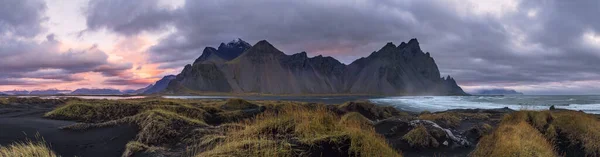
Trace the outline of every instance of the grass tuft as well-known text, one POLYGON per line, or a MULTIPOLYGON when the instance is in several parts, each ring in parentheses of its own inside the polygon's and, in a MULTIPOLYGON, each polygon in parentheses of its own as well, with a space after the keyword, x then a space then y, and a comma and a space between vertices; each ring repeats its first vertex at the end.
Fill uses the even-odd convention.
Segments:
MULTIPOLYGON (((548 132, 555 133, 550 130, 556 130, 556 134, 565 135, 569 140, 572 145, 581 145, 585 152, 586 156, 600 156, 600 121, 593 116, 594 115, 589 115, 582 112, 570 111, 561 111, 557 112, 552 112, 554 119, 552 122, 552 128, 548 127, 548 132)), ((556 135, 547 135, 550 136, 558 136, 556 135)))
POLYGON ((435 138, 430 134, 429 134, 427 130, 423 125, 419 125, 407 133, 402 137, 402 139, 408 142, 411 147, 421 148, 425 148, 430 147, 436 148, 440 145, 439 144, 435 138))
POLYGON ((449 111, 450 112, 445 112, 431 113, 425 111, 420 114, 418 118, 420 119, 433 121, 437 123, 443 127, 449 127, 454 128, 459 126, 462 120, 469 119, 474 119, 485 120, 490 118, 490 114, 488 113, 465 113, 449 111))
POLYGON ((0 156, 5 157, 57 157, 57 155, 46 145, 44 141, 37 142, 27 141, 23 142, 15 143, 5 147, 0 147, 0 156))
POLYGON ((157 109, 154 110, 147 111, 134 117, 134 122, 139 126, 140 130, 137 136, 138 141, 149 144, 157 145, 166 143, 173 142, 173 139, 178 139, 181 137, 194 126, 209 126, 203 121, 198 119, 194 119, 180 115, 174 112, 157 109))
POLYGON ((351 113, 347 113, 341 117, 341 123, 350 123, 357 122, 363 125, 372 125, 373 122, 359 113, 357 112, 349 112, 351 113))
POLYGON ((521 156, 546 157, 557 156, 551 143, 536 129, 530 125, 527 121, 528 116, 527 113, 521 111, 505 116, 500 125, 494 132, 481 138, 481 139, 476 148, 470 155, 475 157, 498 156, 521 156))

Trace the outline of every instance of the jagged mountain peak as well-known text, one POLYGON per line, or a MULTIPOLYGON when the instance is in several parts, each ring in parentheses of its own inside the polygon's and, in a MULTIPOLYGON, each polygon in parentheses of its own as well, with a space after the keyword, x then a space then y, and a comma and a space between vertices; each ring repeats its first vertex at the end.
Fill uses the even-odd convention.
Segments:
POLYGON ((411 39, 406 45, 405 48, 406 48, 410 51, 409 52, 415 53, 418 52, 422 52, 418 41, 416 38, 411 39))
POLYGON ((298 54, 298 55, 303 56, 306 58, 308 58, 307 52, 303 51, 299 53, 298 54))
POLYGON ((284 53, 272 45, 272 44, 265 40, 262 40, 258 42, 253 46, 246 51, 247 54, 252 54, 250 55, 257 54, 268 54, 281 55, 285 55, 284 53))
POLYGON ((247 48, 251 47, 251 45, 245 41, 239 38, 237 38, 225 44, 226 43, 221 43, 219 47, 219 49, 224 48, 247 48))
POLYGON ((202 51, 202 55, 196 59, 193 63, 194 64, 202 63, 206 61, 211 60, 211 57, 214 60, 223 59, 216 53, 218 53, 217 49, 216 49, 212 47, 204 47, 206 48, 202 51), (219 58, 214 58, 217 57, 219 58))
POLYGON ((401 51, 398 51, 396 45, 391 42, 387 42, 382 48, 377 51, 370 53, 372 54, 368 56, 368 58, 377 57, 388 57, 397 53, 401 51))
POLYGON ((406 47, 407 45, 408 44, 404 42, 400 42, 402 43, 396 48, 401 49, 402 49, 406 47))
POLYGON ((411 38, 413 39, 409 40, 408 44, 411 45, 413 44, 417 44, 418 46, 419 43, 417 39, 418 38, 411 38))
POLYGON ((270 47, 275 48, 273 45, 266 40, 261 40, 257 42, 253 47, 270 47))
POLYGON ((207 47, 203 50, 202 54, 199 58, 194 61, 194 64, 203 63, 223 63, 234 59, 241 55, 241 54, 252 46, 246 42, 239 38, 231 41, 226 44, 225 43, 221 43, 217 49, 216 49, 212 47, 207 47))
POLYGON ((395 43, 394 45, 393 42, 389 42, 387 43, 385 44, 387 45, 383 45, 385 46, 381 48, 380 51, 391 50, 395 49, 396 47, 395 43))
POLYGON ((444 78, 442 77, 443 80, 448 81, 454 81, 454 79, 449 75, 448 75, 444 78))

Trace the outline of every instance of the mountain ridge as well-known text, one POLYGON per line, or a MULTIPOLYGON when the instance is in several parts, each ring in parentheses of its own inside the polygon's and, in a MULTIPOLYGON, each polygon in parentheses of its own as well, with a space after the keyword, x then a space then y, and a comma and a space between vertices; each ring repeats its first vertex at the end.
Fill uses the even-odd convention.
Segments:
POLYGON ((238 49, 224 50, 206 47, 202 55, 192 64, 188 64, 169 84, 163 93, 170 94, 207 93, 252 93, 281 95, 294 94, 353 94, 376 95, 467 95, 456 83, 452 77, 440 77, 440 72, 434 60, 429 53, 421 51, 418 40, 414 38, 407 43, 403 42, 397 46, 390 42, 385 44, 382 48, 366 57, 362 57, 347 65, 332 57, 319 55, 312 57, 308 57, 306 52, 287 55, 265 40, 260 41, 251 47, 239 38, 237 44, 233 43, 231 47, 238 47, 238 49), (231 58, 219 57, 216 53, 227 54, 234 54, 231 58), (206 59, 217 55, 216 59, 206 59), (243 52, 237 53, 243 48, 243 52))

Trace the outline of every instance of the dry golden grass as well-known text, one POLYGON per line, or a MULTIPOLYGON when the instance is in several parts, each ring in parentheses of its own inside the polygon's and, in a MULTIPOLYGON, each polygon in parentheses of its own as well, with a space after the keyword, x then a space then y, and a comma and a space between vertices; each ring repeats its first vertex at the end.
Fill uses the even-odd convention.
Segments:
POLYGON ((449 112, 444 112, 442 113, 426 113, 419 115, 419 117, 417 118, 424 120, 430 120, 440 124, 441 125, 445 125, 445 127, 456 127, 460 125, 461 119, 455 114, 453 114, 449 112))
POLYGON ((0 98, 0 105, 8 105, 9 103, 8 99, 6 98, 0 98))
POLYGON ((126 144, 124 154, 123 152, 123 156, 145 156, 143 155, 137 155, 141 153, 146 154, 151 154, 156 153, 162 151, 164 151, 164 148, 149 146, 143 143, 136 141, 131 141, 126 144))
MULTIPOLYGON (((600 121, 593 115, 586 114, 582 112, 563 110, 556 110, 554 111, 522 111, 518 112, 519 119, 526 121, 544 135, 548 139, 558 145, 559 142, 568 142, 572 146, 576 146, 580 145, 583 152, 588 156, 600 156, 600 121), (564 138, 559 139, 559 135, 564 138)), ((567 151, 566 149, 561 151, 567 151)))
POLYGON ((427 130, 423 125, 419 125, 410 131, 401 138, 405 140, 410 144, 411 147, 417 147, 422 148, 431 147, 435 148, 439 146, 439 144, 435 138, 430 134, 429 134, 427 130))
POLYGON ((6 147, 0 146, 0 157, 57 157, 57 155, 46 145, 44 141, 37 142, 27 141, 25 142, 21 142, 12 144, 6 147))
POLYGON ((472 113, 450 112, 440 112, 436 113, 424 112, 420 114, 418 118, 421 119, 426 120, 430 120, 445 126, 448 127, 458 127, 463 119, 478 119, 482 120, 489 119, 490 115, 489 113, 472 113))
POLYGON ((499 127, 491 134, 485 136, 481 139, 476 148, 470 155, 476 157, 488 157, 511 156, 517 157, 521 156, 542 157, 547 157, 558 156, 555 152, 552 144, 539 132, 533 127, 527 123, 527 114, 523 112, 518 112, 505 116, 499 127))
POLYGON ((556 112, 552 112, 553 119, 552 123, 553 129, 557 130, 558 133, 563 134, 570 140, 571 144, 581 144, 587 156, 600 156, 600 121, 592 115, 586 114, 581 112, 571 111, 560 111, 556 112))
POLYGON ((372 125, 373 122, 359 113, 357 112, 349 112, 351 113, 347 113, 342 116, 341 119, 340 123, 351 123, 358 122, 362 124, 363 125, 372 125))
POLYGON ((329 153, 337 153, 355 156, 401 156, 396 151, 389 147, 384 138, 374 132, 372 127, 364 125, 364 122, 354 120, 349 118, 344 122, 340 122, 341 118, 328 110, 323 106, 317 106, 313 108, 298 106, 286 106, 276 112, 269 112, 259 115, 253 120, 246 121, 241 123, 245 126, 243 129, 231 131, 225 135, 225 140, 210 150, 199 153, 197 156, 240 156, 281 156, 314 155, 321 155, 329 153), (336 148, 319 148, 323 145, 328 145, 336 148))

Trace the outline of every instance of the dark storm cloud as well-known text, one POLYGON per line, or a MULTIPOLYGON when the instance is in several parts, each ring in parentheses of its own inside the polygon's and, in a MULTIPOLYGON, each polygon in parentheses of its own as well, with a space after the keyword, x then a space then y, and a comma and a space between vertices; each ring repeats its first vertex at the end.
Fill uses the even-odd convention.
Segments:
POLYGON ((106 76, 118 76, 123 71, 132 68, 131 63, 112 63, 108 62, 108 55, 95 47, 81 50, 76 49, 60 50, 61 43, 54 34, 46 35, 45 41, 36 41, 35 36, 44 36, 45 30, 43 24, 48 19, 45 16, 46 6, 45 2, 41 0, 0 0, 0 85, 41 85, 51 83, 56 83, 78 81, 85 79, 74 74, 89 72, 99 72, 106 76))
POLYGON ((158 0, 91 0, 88 5, 88 9, 86 16, 88 29, 95 30, 105 28, 120 33, 128 35, 134 35, 139 33, 142 31, 154 31, 164 29, 165 24, 169 22, 173 17, 173 12, 169 9, 158 6, 158 0))
POLYGON ((41 0, 0 0, 0 36, 9 35, 15 37, 22 37, 20 36, 31 37, 36 35, 43 30, 43 28, 39 22, 48 19, 43 15, 46 9, 46 4, 41 0))
POLYGON ((25 86, 34 85, 38 85, 38 83, 26 80, 18 80, 12 79, 0 78, 0 85, 22 85, 20 86, 27 85, 25 86))
MULTIPOLYGON (((438 1, 434 0, 396 1, 389 0, 375 1, 349 1, 345 0, 323 1, 312 0, 300 1, 261 0, 255 1, 212 0, 204 1, 189 0, 180 8, 167 12, 155 4, 145 4, 153 1, 127 1, 126 4, 142 3, 135 13, 122 18, 130 20, 102 21, 98 24, 128 36, 142 31, 151 31, 171 24, 177 30, 148 50, 151 62, 162 63, 161 67, 168 68, 184 63, 190 63, 201 54, 201 50, 206 46, 216 46, 221 42, 228 41, 239 37, 252 43, 262 39, 266 39, 288 54, 305 51, 312 55, 322 54, 331 55, 347 63, 357 58, 367 55, 390 41, 398 43, 413 38, 418 38, 424 51, 431 52, 443 74, 455 77, 461 85, 475 86, 479 85, 506 86, 515 86, 558 82, 587 81, 600 80, 600 43, 586 44, 585 33, 594 33, 600 41, 600 22, 596 16, 600 14, 600 1, 594 0, 565 1, 557 0, 522 0, 512 8, 486 12, 485 6, 480 7, 467 1, 438 1), (128 32, 116 29, 119 25, 132 26, 128 32), (149 16, 157 13, 165 15, 154 18, 149 16)), ((115 17, 119 15, 105 12, 107 17, 115 17)))

